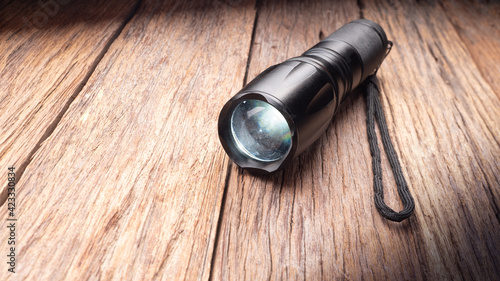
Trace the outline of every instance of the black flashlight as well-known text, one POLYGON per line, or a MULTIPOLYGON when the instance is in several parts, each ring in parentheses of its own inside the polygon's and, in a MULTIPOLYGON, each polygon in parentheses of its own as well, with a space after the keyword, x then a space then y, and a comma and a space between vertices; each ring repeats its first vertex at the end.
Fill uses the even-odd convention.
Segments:
POLYGON ((282 63, 268 68, 249 83, 227 102, 221 111, 218 122, 218 131, 221 143, 229 156, 240 167, 259 173, 270 173, 282 168, 294 158, 300 154, 323 134, 340 105, 349 93, 377 70, 393 44, 388 40, 384 31, 377 23, 363 19, 359 19, 346 24, 300 56, 289 59, 282 63))

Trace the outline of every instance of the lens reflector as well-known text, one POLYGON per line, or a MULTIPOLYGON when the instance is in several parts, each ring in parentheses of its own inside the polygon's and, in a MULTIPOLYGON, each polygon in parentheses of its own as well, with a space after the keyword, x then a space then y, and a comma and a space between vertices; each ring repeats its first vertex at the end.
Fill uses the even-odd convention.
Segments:
POLYGON ((289 126, 283 115, 274 107, 268 103, 258 100, 245 100, 236 106, 231 117, 231 132, 236 145, 240 151, 257 160, 267 162, 279 160, 287 155, 291 147, 291 134, 289 126))

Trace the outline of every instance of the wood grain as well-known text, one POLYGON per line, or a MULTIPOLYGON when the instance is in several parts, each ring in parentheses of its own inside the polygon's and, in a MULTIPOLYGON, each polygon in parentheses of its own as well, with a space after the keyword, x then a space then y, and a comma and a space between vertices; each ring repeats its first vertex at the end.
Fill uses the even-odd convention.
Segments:
MULTIPOLYGON (((106 2, 74 0, 38 26, 26 24, 24 17, 31 18, 43 9, 34 1, 0 1, 0 160, 1 167, 15 165, 25 170, 17 186, 17 273, 11 275, 2 267, 0 280, 296 280, 364 280, 500 280, 500 121, 498 35, 498 3, 455 1, 394 1, 376 0, 346 1, 258 1, 247 0, 207 1, 144 1, 106 2), (393 141, 416 204, 415 216, 400 224, 384 220, 374 208, 371 160, 366 131, 366 102, 358 91, 348 98, 323 137, 282 172, 267 176, 255 176, 236 167, 225 155, 217 139, 216 122, 221 106, 240 89, 246 76, 251 79, 267 67, 301 53, 350 20, 364 17, 380 23, 395 46, 378 73, 382 86, 381 97, 393 141)), ((381 154, 386 202, 395 209, 401 208, 387 158, 381 154)), ((6 221, 7 213, 0 212, 0 219, 6 221)))
POLYGON ((411 222, 413 232, 418 242, 414 247, 421 261, 420 270, 425 273, 423 277, 454 279, 498 279, 500 274, 496 266, 499 262, 500 244, 498 205, 500 197, 500 181, 498 177, 500 170, 500 149, 498 140, 500 136, 500 105, 498 97, 476 67, 472 58, 439 4, 406 2, 392 6, 382 2, 367 2, 365 16, 377 21, 387 21, 386 28, 395 40, 395 49, 388 59, 385 70, 382 74, 388 119, 394 123, 395 140, 418 204, 416 216, 411 222))
POLYGON ((455 0, 451 1, 442 1, 443 9, 455 28, 485 80, 487 81, 500 98, 500 81, 497 76, 500 72, 500 1, 455 0))
MULTIPOLYGON (((231 170, 214 267, 214 278, 236 280, 319 279, 424 280, 461 279, 492 280, 500 278, 497 266, 500 262, 500 240, 498 215, 500 154, 500 106, 498 98, 481 73, 460 37, 438 3, 361 1, 363 16, 380 23, 395 43, 393 50, 379 72, 383 87, 382 100, 390 131, 417 206, 415 215, 408 221, 400 224, 389 222, 381 218, 373 204, 371 162, 366 133, 364 99, 358 94, 348 99, 325 135, 308 151, 282 172, 271 176, 257 177, 235 167, 231 170)), ((327 6, 277 1, 260 6, 250 69, 251 78, 271 64, 302 52, 316 42, 314 36, 321 30, 327 34, 359 14, 356 5, 345 3, 327 6)), ((400 206, 387 160, 383 158, 386 201, 396 209, 400 206)))
MULTIPOLYGON (((2 1, 0 13, 0 167, 15 166, 20 177, 34 151, 55 127, 68 105, 80 90, 105 50, 109 41, 114 37, 134 9, 135 0, 119 1, 121 9, 116 9, 117 1, 71 1, 74 3, 62 5, 54 1, 41 1, 48 6, 40 5, 35 1, 2 1)), ((6 194, 7 178, 3 176, 0 180, 0 203, 5 202, 6 194)))
MULTIPOLYGON (((258 177, 233 167, 228 187, 214 267, 214 279, 237 280, 293 280, 297 279, 330 280, 337 278, 357 278, 355 274, 347 272, 345 263, 357 264, 363 257, 356 249, 355 241, 362 239, 356 229, 357 224, 347 218, 370 220, 364 212, 377 212, 369 209, 372 205, 371 197, 361 200, 363 194, 370 194, 369 161, 365 162, 370 154, 366 140, 365 105, 358 95, 347 100, 339 115, 322 139, 284 171, 270 176, 258 177), (353 245, 348 245, 349 239, 353 239, 353 245), (341 257, 345 255, 344 263, 341 257)), ((253 77, 271 65, 300 54, 319 41, 320 34, 328 35, 347 22, 359 18, 360 10, 355 2, 342 2, 335 5, 318 1, 303 3, 296 1, 270 1, 259 7, 257 26, 248 77, 253 77)), ((371 245, 370 250, 376 250, 377 245, 371 245)))
POLYGON ((174 280, 208 280, 219 213, 228 164, 216 135, 216 120, 223 103, 242 85, 255 15, 254 4, 251 0, 227 4, 210 1, 170 1, 166 3, 144 1, 132 20, 113 43, 81 92, 71 104, 54 131, 37 152, 18 184, 18 273, 7 276, 7 270, 0 271, 0 279, 83 280, 146 280, 151 279, 174 280))

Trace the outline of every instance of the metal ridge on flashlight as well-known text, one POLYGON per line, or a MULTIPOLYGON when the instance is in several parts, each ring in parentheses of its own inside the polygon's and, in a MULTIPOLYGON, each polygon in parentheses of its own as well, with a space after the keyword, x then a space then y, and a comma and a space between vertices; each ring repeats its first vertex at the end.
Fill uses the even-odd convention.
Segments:
POLYGON ((312 144, 324 133, 340 105, 349 93, 377 70, 384 59, 391 45, 384 31, 377 23, 364 19, 359 19, 345 25, 299 56, 268 68, 249 83, 224 105, 219 116, 218 127, 219 138, 227 154, 240 167, 259 173, 271 173, 282 168, 312 144))

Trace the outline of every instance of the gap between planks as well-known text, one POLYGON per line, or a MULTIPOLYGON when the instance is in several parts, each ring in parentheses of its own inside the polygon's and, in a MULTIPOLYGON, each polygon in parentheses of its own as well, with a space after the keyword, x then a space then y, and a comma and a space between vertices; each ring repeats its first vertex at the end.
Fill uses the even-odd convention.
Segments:
MULTIPOLYGON (((216 229, 216 232, 214 240, 214 248, 213 246, 211 261, 208 281, 213 280, 213 266, 215 263, 216 256, 218 244, 220 237, 221 228, 223 217, 224 209, 226 201, 227 196, 227 192, 233 164, 232 160, 228 157, 228 163, 226 176, 224 184, 223 192, 216 229)), ((253 47, 255 39, 256 29, 259 17, 260 7, 260 1, 256 0, 255 5, 255 15, 248 54, 244 77, 242 87, 246 85, 248 81, 249 70, 252 56, 253 47)))

